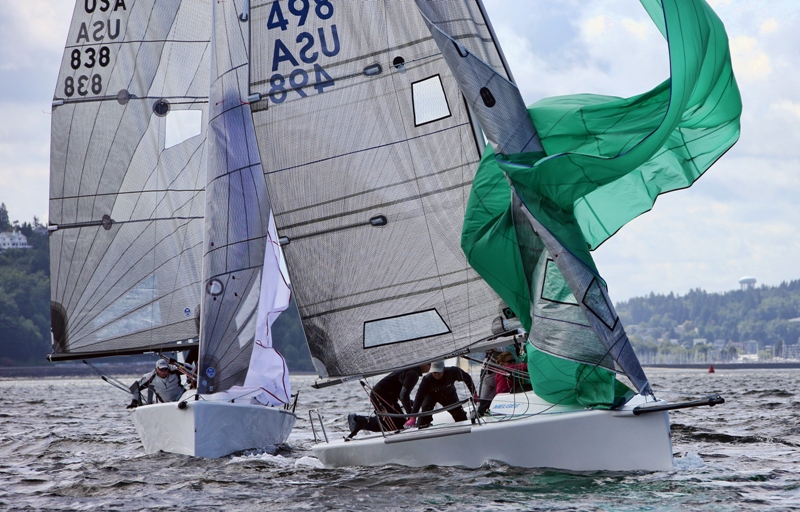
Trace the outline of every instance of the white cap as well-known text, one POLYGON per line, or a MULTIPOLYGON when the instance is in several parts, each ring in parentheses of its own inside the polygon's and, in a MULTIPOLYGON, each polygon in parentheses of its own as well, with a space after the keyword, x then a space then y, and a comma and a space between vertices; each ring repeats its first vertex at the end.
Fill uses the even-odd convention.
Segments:
POLYGON ((431 370, 429 370, 433 373, 441 373, 443 372, 445 367, 445 363, 442 361, 436 361, 431 364, 431 370))

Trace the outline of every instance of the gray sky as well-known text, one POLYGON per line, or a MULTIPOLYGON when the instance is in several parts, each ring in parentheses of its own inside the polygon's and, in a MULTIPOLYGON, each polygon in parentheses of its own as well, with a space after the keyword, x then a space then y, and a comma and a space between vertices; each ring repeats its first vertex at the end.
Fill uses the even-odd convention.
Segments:
MULTIPOLYGON (((744 99, 741 140, 691 188, 661 196, 652 211, 632 221, 594 253, 600 272, 608 282, 611 296, 616 302, 652 292, 684 294, 694 287, 713 292, 737 289, 739 278, 748 274, 769 285, 800 278, 800 102, 798 62, 800 43, 800 10, 796 0, 709 0, 726 26, 731 43, 734 70, 744 99)), ((586 92, 624 96, 643 93, 668 77, 667 46, 637 0, 484 0, 513 72, 527 102, 554 95, 586 92)), ((35 216, 47 219, 50 104, 74 2, 70 0, 0 1, 0 202, 6 203, 12 220, 29 221, 35 216)))

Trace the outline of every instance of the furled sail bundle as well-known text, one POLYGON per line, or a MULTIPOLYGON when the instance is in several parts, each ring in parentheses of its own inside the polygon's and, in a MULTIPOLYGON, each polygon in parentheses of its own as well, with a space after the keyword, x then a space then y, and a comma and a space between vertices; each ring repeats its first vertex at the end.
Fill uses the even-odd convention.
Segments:
MULTIPOLYGON (((279 236, 293 281, 293 289, 315 366, 322 377, 337 377, 376 373, 455 354, 490 333, 492 319, 497 316, 499 298, 467 262, 460 246, 460 234, 470 188, 483 143, 452 74, 412 0, 355 2, 253 0, 250 5, 252 53, 250 103, 279 236)), ((504 64, 478 0, 445 2, 452 6, 458 38, 497 70, 504 64)))
POLYGON ((50 202, 51 301, 54 360, 175 349, 178 342, 197 341, 199 325, 206 147, 205 119, 207 114, 210 18, 210 5, 203 1, 161 2, 146 0, 106 2, 89 0, 77 2, 57 82, 52 118, 50 202))
POLYGON ((449 30, 438 2, 417 1, 452 69, 462 68, 460 83, 492 145, 484 155, 473 185, 463 230, 462 245, 470 263, 519 316, 524 327, 530 331, 529 368, 537 395, 555 402, 611 405, 620 393, 611 369, 625 373, 640 393, 649 393, 649 385, 589 253, 633 218, 649 210, 659 194, 689 186, 738 139, 741 102, 731 67, 727 37, 721 22, 704 0, 641 0, 668 43, 672 77, 647 93, 628 99, 587 94, 545 99, 527 109, 531 123, 503 123, 504 110, 520 103, 518 90, 487 72, 488 64, 473 56, 449 30), (491 80, 503 87, 501 93, 491 80))

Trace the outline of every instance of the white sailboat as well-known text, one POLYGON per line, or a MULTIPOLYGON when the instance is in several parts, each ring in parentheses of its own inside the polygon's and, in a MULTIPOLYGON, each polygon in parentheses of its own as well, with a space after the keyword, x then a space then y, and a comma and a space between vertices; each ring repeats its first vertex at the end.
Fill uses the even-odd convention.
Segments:
POLYGON ((196 351, 197 388, 186 392, 177 402, 139 406, 131 415, 147 453, 162 451, 213 458, 248 449, 271 448, 285 442, 297 418, 288 408, 291 392, 286 364, 272 346, 271 325, 290 300, 289 282, 278 243, 247 100, 249 52, 248 23, 232 2, 129 0, 77 0, 53 103, 50 202, 51 298, 54 361, 130 354, 196 351))
POLYGON ((507 344, 516 331, 488 334, 503 301, 526 328, 529 367, 535 391, 495 397, 489 417, 455 424, 440 419, 433 427, 336 440, 327 437, 312 450, 326 466, 400 464, 477 466, 490 459, 520 466, 592 470, 661 470, 673 467, 667 409, 686 406, 656 400, 589 253, 633 217, 650 209, 658 194, 691 185, 738 137, 737 93, 722 25, 704 1, 642 0, 669 43, 673 77, 648 94, 633 99, 580 97, 568 119, 576 118, 580 129, 561 133, 558 118, 538 133, 509 71, 480 0, 413 0, 360 2, 252 0, 251 107, 276 219, 313 361, 324 386, 507 344), (582 124, 582 106, 600 104, 600 99, 620 110, 614 118, 592 117, 601 128, 582 124), (627 376, 635 389, 633 399, 620 391, 613 372, 627 376), (625 215, 600 207, 607 203, 625 205, 625 215), (731 105, 730 115, 717 115, 715 103, 731 105), (632 118, 638 131, 615 133, 615 126, 628 129, 632 118), (629 137, 608 148, 604 137, 629 137), (576 146, 559 150, 558 135, 576 146), (587 158, 596 168, 583 176, 587 158), (666 37, 681 23, 680 37, 666 37), (482 157, 486 139, 492 146, 482 157))

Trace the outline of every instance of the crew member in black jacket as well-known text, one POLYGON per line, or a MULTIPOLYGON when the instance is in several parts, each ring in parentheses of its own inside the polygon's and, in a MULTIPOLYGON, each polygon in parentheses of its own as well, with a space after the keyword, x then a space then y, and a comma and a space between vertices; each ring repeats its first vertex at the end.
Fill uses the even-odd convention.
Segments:
MULTIPOLYGON (((412 408, 410 394, 422 375, 430 370, 431 364, 424 364, 419 366, 393 372, 382 379, 374 386, 370 394, 370 398, 374 408, 381 412, 396 414, 410 413, 412 408), (402 403, 402 407, 398 402, 402 403)), ((366 417, 351 413, 348 417, 348 425, 350 429, 350 438, 354 437, 361 429, 376 432, 381 432, 381 427, 378 422, 378 416, 366 417)), ((384 418, 382 420, 385 429, 392 431, 401 429, 405 418, 384 418)))
MULTIPOLYGON (((432 410, 437 403, 444 407, 458 402, 458 395, 454 385, 456 381, 463 381, 472 395, 476 397, 476 391, 471 377, 468 373, 457 367, 445 367, 443 361, 432 363, 431 372, 423 378, 415 397, 412 411, 413 415, 420 411, 424 412, 432 410)), ((432 415, 420 416, 418 421, 414 418, 409 419, 405 424, 406 429, 417 425, 420 429, 429 426, 432 421, 432 415)), ((448 411, 456 422, 466 420, 467 416, 463 408, 458 407, 448 411)))

